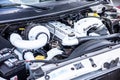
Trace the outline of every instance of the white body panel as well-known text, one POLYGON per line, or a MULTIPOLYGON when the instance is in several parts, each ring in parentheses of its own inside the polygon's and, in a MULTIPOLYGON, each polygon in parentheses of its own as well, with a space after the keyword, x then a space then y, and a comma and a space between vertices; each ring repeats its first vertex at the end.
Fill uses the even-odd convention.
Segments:
MULTIPOLYGON (((48 74, 46 75, 49 75, 50 79, 51 80, 69 80, 73 78, 75 78, 79 76, 86 75, 87 73, 91 73, 98 70, 103 69, 104 71, 103 65, 105 62, 109 62, 107 63, 112 62, 110 61, 117 59, 115 58, 120 58, 120 48, 116 48, 118 49, 115 49, 111 51, 105 52, 98 55, 94 56, 81 60, 79 60, 75 62, 69 64, 59 68, 52 71, 48 74), (92 67, 90 60, 88 59, 92 58, 96 65, 96 67, 92 67), (83 67, 79 69, 76 69, 75 65, 78 65, 78 67, 80 63, 81 65, 82 63, 83 67), (74 70, 71 69, 74 68, 74 70)), ((45 80, 45 78, 43 77, 38 79, 36 80, 45 80)), ((55 68, 55 65, 52 65, 50 66, 49 64, 49 67, 51 67, 54 66, 55 68)), ((43 70, 46 68, 46 70, 48 66, 42 68, 44 69, 43 70)), ((59 67, 59 63, 56 67, 59 67)))

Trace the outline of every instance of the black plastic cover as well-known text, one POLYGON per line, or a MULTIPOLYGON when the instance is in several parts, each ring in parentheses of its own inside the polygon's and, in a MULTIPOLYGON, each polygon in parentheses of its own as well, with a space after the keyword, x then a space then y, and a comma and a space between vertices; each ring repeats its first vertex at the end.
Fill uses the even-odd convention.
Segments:
POLYGON ((5 39, 1 36, 0 37, 0 50, 4 48, 12 48, 13 47, 11 43, 9 41, 5 39))

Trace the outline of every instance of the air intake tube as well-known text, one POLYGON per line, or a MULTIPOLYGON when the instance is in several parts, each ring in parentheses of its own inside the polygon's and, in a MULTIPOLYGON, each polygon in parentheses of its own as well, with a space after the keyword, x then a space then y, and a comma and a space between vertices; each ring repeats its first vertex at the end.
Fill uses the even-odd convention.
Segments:
POLYGON ((31 28, 28 34, 28 38, 30 39, 26 40, 23 40, 21 36, 20 35, 16 33, 12 33, 10 36, 10 41, 12 44, 13 45, 18 48, 23 49, 37 49, 42 47, 45 46, 48 41, 50 37, 50 33, 48 29, 46 27, 39 25, 40 26, 36 26, 32 28, 31 28))

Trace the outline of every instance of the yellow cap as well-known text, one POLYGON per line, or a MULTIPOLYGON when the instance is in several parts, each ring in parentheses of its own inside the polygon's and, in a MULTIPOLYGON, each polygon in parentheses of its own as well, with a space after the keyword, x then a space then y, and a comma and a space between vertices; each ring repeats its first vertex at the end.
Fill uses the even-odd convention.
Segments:
POLYGON ((19 30, 23 31, 24 30, 26 29, 24 28, 19 28, 19 30))
POLYGON ((97 17, 101 17, 97 14, 99 13, 94 13, 93 17, 94 16, 97 17))
POLYGON ((37 60, 44 60, 45 58, 45 56, 43 56, 39 55, 34 58, 37 60))
POLYGON ((88 13, 88 16, 100 17, 98 14, 99 13, 88 13))

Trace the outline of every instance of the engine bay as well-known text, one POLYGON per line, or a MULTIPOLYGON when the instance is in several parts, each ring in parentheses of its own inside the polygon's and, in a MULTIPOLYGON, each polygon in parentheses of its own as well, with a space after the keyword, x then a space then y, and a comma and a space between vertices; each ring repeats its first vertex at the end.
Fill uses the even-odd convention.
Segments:
MULTIPOLYGON (((66 15, 60 15, 59 14, 60 18, 55 20, 53 15, 51 18, 53 18, 53 19, 48 21, 45 19, 46 21, 38 21, 41 19, 35 20, 31 20, 12 22, 2 23, 0 26, 0 42, 1 46, 0 47, 0 64, 1 62, 0 71, 0 76, 6 79, 9 79, 17 75, 18 80, 60 80, 59 76, 68 76, 63 78, 62 80, 70 79, 93 72, 97 70, 112 69, 110 68, 118 67, 119 61, 120 55, 119 57, 120 47, 120 13, 111 5, 107 4, 103 4, 99 3, 101 4, 91 6, 79 11, 71 13, 71 12, 66 15), (21 73, 25 74, 23 78, 21 74, 21 73), (73 76, 72 74, 72 70, 74 74, 73 76), (103 57, 103 60, 99 60, 102 59, 103 57), (70 72, 69 70, 70 67, 70 72)), ((85 79, 86 78, 82 77, 81 80, 85 79)), ((93 79, 88 79, 91 80, 93 79)))

